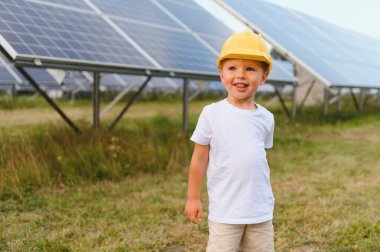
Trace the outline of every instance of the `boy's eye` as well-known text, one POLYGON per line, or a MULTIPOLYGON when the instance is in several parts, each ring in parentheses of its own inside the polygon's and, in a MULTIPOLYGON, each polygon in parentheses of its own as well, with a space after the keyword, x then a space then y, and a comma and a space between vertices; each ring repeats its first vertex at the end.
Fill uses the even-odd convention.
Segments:
POLYGON ((247 67, 246 70, 249 71, 254 71, 254 68, 252 67, 247 67))
POLYGON ((233 70, 237 69, 233 66, 231 66, 227 68, 229 69, 227 70, 233 70))

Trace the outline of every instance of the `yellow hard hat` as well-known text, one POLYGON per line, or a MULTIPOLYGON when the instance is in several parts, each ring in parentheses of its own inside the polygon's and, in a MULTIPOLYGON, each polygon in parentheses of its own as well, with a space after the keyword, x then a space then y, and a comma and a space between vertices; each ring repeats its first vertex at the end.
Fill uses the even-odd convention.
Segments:
POLYGON ((265 62, 269 65, 270 70, 272 66, 271 58, 268 47, 267 47, 261 34, 255 34, 250 30, 246 30, 243 32, 234 32, 225 42, 220 53, 220 55, 216 63, 218 68, 222 68, 221 64, 222 60, 229 58, 244 59, 260 61, 265 62))

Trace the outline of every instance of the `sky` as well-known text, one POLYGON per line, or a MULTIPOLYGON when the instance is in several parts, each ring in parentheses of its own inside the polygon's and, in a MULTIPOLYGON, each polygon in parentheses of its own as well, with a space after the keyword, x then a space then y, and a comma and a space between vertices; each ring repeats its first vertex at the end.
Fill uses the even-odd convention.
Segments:
MULTIPOLYGON (((380 40, 380 0, 266 0, 266 1, 289 8, 297 10, 321 19, 336 25, 366 34, 380 40)), ((194 0, 206 8, 211 8, 212 11, 216 11, 220 17, 222 10, 216 10, 211 0, 194 0)), ((243 29, 243 26, 235 21, 230 21, 229 26, 233 29, 238 31, 243 29)))

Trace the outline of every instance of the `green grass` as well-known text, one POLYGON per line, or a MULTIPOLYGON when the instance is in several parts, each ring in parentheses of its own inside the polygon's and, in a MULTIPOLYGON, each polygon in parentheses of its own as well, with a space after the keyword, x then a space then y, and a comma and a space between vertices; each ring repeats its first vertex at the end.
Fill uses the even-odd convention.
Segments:
POLYGON ((180 126, 175 120, 161 117, 156 117, 148 119, 132 120, 124 128, 122 124, 115 133, 103 130, 94 133, 90 129, 78 135, 66 126, 41 126, 33 128, 16 135, 9 134, 9 130, 3 131, 0 135, 2 152, 0 157, 0 198, 4 199, 11 198, 22 198, 24 193, 47 186, 76 185, 107 179, 114 180, 139 173, 155 173, 185 165, 189 157, 190 146, 183 134, 178 133, 180 126))
MULTIPOLYGON (((200 225, 191 225, 183 215, 187 186, 187 166, 191 155, 192 145, 183 134, 178 133, 181 126, 179 115, 171 117, 156 116, 124 120, 114 132, 100 131, 94 134, 89 129, 78 137, 65 126, 35 126, 13 134, 9 129, 1 133, 0 186, 2 198, 0 202, 0 251, 203 251, 207 241, 207 204, 204 204, 206 215, 200 225)), ((380 161, 378 148, 380 144, 380 120, 376 114, 369 110, 365 112, 345 111, 339 114, 333 113, 323 118, 320 107, 306 108, 296 120, 287 120, 279 108, 272 108, 276 115, 275 147, 268 152, 273 190, 276 198, 275 216, 274 220, 276 251, 380 251, 380 212, 378 197, 380 190, 380 161)), ((192 103, 196 108, 190 115, 190 133, 194 128, 199 110, 207 101, 192 103)), ((204 190, 203 201, 208 201, 204 190)), ((146 105, 139 102, 137 107, 146 105)))

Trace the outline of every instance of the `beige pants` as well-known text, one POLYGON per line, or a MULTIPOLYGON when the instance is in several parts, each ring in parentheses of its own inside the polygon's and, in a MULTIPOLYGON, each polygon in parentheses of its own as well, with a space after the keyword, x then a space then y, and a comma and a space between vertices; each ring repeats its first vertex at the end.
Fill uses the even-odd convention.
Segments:
POLYGON ((209 239, 207 247, 207 252, 234 252, 238 251, 251 252, 274 252, 274 234, 272 220, 266 222, 257 224, 222 224, 209 221, 209 239))

